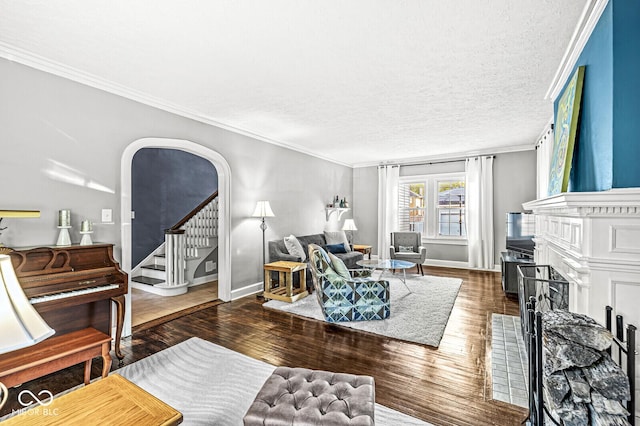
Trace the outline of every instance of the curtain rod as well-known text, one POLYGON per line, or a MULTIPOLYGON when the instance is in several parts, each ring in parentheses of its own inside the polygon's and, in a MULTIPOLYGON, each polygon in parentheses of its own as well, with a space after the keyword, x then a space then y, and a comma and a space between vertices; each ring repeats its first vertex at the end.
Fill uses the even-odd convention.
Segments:
MULTIPOLYGON (((462 158, 462 159, 434 161, 427 162, 427 161, 422 162, 410 163, 404 163, 398 165, 400 166, 406 167, 409 166, 413 166, 430 165, 450 163, 460 162, 464 162, 468 159, 466 158, 462 158)), ((469 158, 475 158, 484 156, 485 157, 489 157, 496 158, 496 155, 478 155, 474 156, 467 157, 469 158)))

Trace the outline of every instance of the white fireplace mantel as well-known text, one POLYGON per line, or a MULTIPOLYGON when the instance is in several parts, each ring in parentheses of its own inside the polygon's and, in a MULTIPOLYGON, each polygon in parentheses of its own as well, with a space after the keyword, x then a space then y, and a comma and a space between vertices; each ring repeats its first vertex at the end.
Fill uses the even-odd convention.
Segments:
MULTIPOLYGON (((566 193, 535 200, 523 204, 524 209, 532 211, 536 217, 535 242, 535 263, 541 265, 551 265, 569 281, 569 303, 571 311, 586 314, 604 324, 606 304, 612 306, 614 314, 623 316, 625 322, 640 328, 640 188, 630 188, 598 192, 566 193)), ((640 357, 637 366, 636 383, 640 383, 640 357)), ((640 401, 640 390, 636 390, 636 401, 640 401)), ((639 349, 640 343, 636 348, 637 353, 639 349)))

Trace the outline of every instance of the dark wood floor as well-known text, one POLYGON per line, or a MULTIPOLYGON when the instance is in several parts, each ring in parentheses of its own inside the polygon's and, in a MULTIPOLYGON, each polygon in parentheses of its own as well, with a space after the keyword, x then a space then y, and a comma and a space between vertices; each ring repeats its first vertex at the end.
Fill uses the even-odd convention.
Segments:
MULTIPOLYGON (((260 300, 250 297, 196 311, 171 321, 135 332, 131 338, 125 339, 125 365, 193 337, 197 336, 257 359, 276 365, 294 366, 369 375, 376 379, 376 402, 437 425, 518 425, 526 418, 527 410, 491 399, 490 378, 490 350, 487 346, 491 313, 518 315, 517 302, 503 296, 500 284, 500 275, 496 273, 425 267, 426 274, 463 278, 464 281, 439 348, 398 341, 262 308, 260 300)), ((10 390, 9 401, 2 414, 18 408, 16 397, 20 389, 30 389, 35 393, 45 388, 55 393, 82 383, 82 368, 78 366, 25 384, 20 388, 10 390)), ((100 361, 95 360, 93 377, 99 375, 100 361)))

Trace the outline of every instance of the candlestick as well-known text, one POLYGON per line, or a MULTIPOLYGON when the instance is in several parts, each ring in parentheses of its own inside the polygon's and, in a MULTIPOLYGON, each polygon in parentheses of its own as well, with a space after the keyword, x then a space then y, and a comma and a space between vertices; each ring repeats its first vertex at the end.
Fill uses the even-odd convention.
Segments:
POLYGON ((72 227, 70 226, 59 226, 57 227, 61 230, 60 231, 56 245, 60 246, 64 246, 72 244, 71 243, 70 235, 68 230, 72 227))
POLYGON ((90 245, 94 243, 92 243, 91 234, 94 232, 92 231, 80 231, 80 234, 82 234, 82 238, 80 244, 81 245, 90 245))

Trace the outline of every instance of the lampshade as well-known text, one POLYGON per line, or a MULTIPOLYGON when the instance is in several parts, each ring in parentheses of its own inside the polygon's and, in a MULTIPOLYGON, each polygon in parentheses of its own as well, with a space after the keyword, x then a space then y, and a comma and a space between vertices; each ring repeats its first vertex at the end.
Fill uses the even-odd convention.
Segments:
POLYGON ((270 206, 270 205, 269 201, 258 201, 255 209, 252 215, 252 217, 273 217, 275 216, 270 206))
POLYGON ((345 219, 342 229, 342 230, 349 231, 357 231, 357 229, 354 219, 345 219))
POLYGON ((49 337, 55 333, 40 316, 27 299, 17 278, 9 255, 0 254, 0 331, 0 354, 9 352, 35 344, 49 337))

